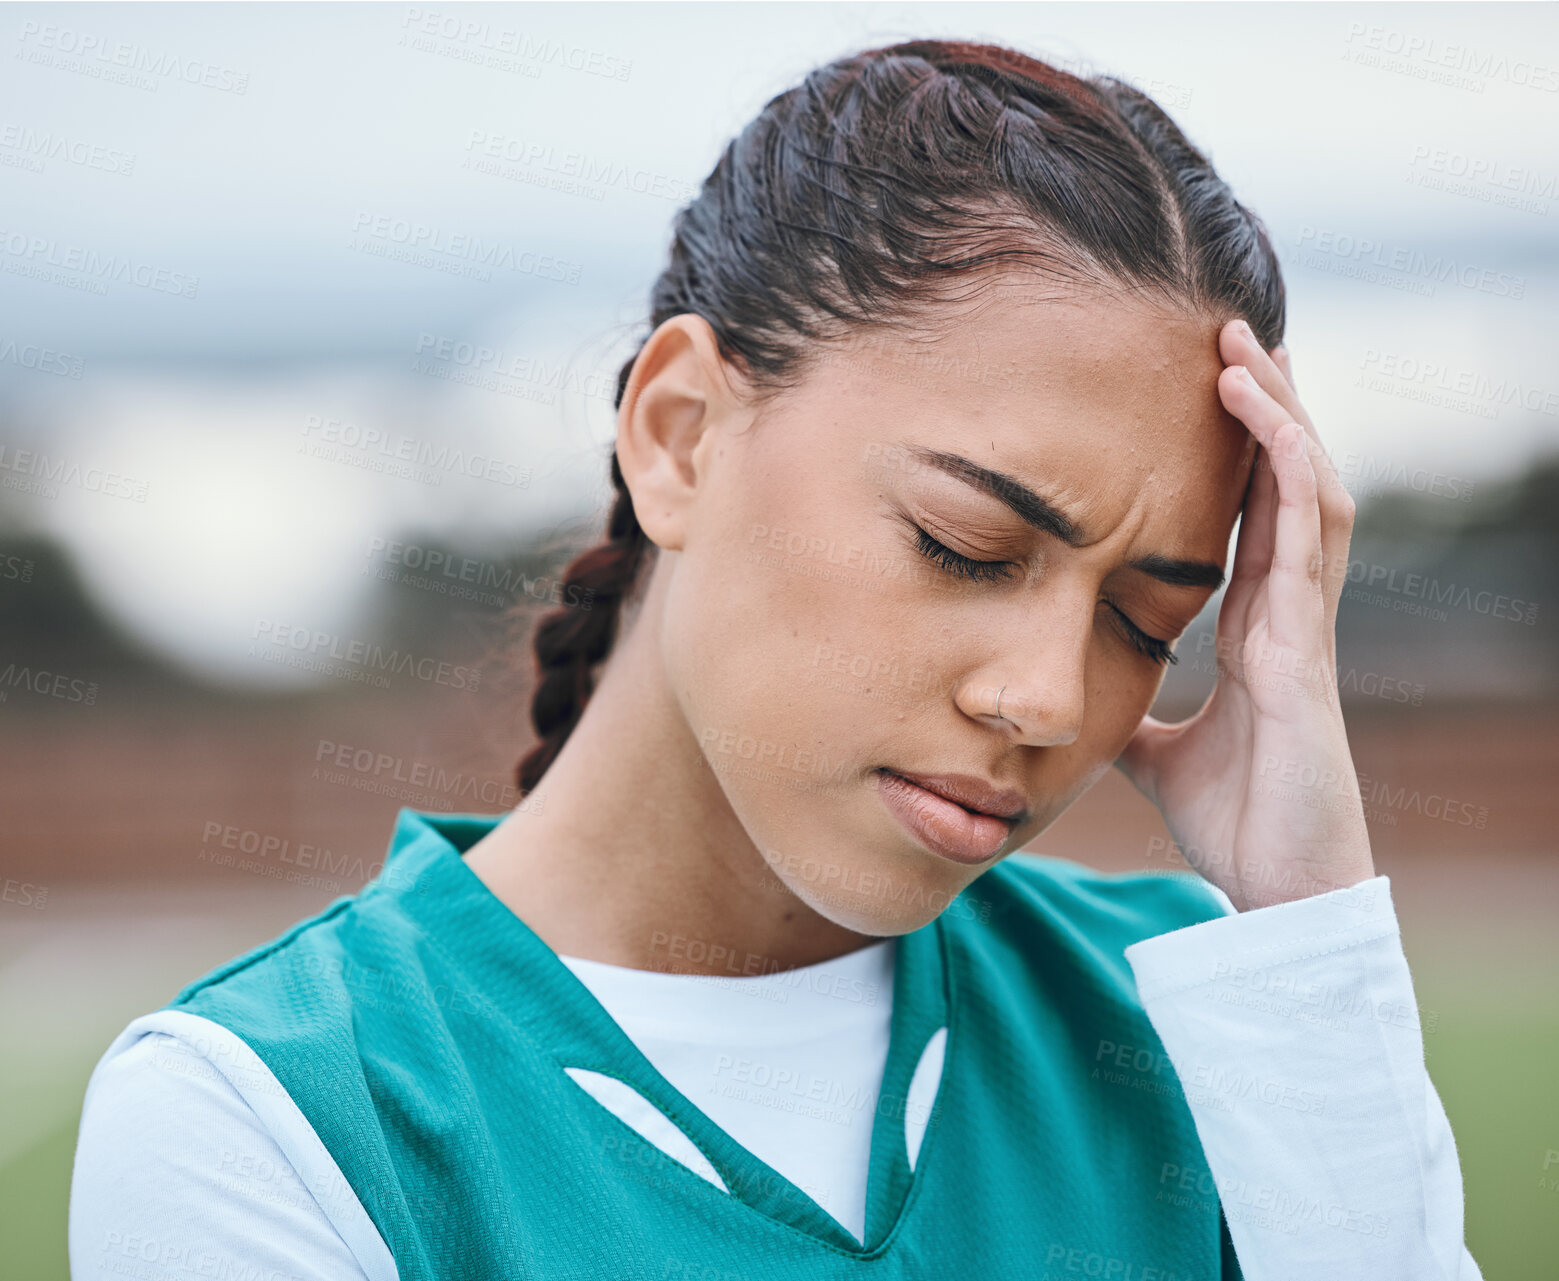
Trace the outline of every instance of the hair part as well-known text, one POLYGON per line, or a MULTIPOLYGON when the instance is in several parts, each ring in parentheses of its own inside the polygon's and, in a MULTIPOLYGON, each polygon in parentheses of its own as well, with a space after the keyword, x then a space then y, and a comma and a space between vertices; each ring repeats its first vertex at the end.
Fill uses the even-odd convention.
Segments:
MULTIPOLYGON (((1222 323, 1242 316, 1267 350, 1282 341, 1286 297, 1277 257, 1261 220, 1237 200, 1206 158, 1153 99, 1113 76, 1082 78, 1000 45, 918 39, 846 56, 811 71, 799 85, 774 97, 727 147, 693 200, 676 213, 669 260, 651 288, 648 333, 678 314, 698 314, 712 327, 720 351, 761 399, 799 384, 820 348, 870 328, 922 333, 946 304, 975 298, 995 280, 1018 272, 1073 288, 1142 292, 1168 307, 1222 323)), ((542 616, 533 638, 537 674, 530 715, 538 740, 515 769, 521 797, 534 788, 578 721, 619 631, 623 606, 651 554, 614 452, 610 466, 615 495, 604 540, 568 564, 563 587, 589 590, 590 609, 564 605, 542 616)), ((614 406, 619 409, 642 345, 619 369, 614 406)))

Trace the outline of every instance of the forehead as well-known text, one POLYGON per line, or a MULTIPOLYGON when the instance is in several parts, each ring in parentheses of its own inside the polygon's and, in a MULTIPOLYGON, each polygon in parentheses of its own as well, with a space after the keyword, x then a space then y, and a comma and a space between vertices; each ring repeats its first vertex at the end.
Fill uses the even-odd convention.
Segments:
POLYGON ((993 286, 969 302, 951 307, 922 333, 864 329, 822 350, 807 384, 829 410, 825 419, 853 436, 852 446, 873 453, 908 441, 963 455, 1054 497, 1081 524, 1112 525, 1149 494, 1163 516, 1194 512, 1212 540, 1232 527, 1255 448, 1250 432, 1222 406, 1215 383, 1224 363, 1217 352, 1218 323, 1128 295, 1089 293, 1047 296, 1036 287, 993 286))

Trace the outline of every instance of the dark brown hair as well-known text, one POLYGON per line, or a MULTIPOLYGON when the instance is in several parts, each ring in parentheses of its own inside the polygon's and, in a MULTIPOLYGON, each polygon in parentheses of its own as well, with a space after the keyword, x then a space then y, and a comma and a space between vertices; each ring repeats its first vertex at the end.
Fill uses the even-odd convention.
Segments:
MULTIPOLYGON (((1053 279, 1087 286, 1155 291, 1167 304, 1220 322, 1243 316, 1267 350, 1282 341, 1285 295, 1277 259, 1260 219, 1237 201, 1206 158, 1152 99, 1113 76, 1081 78, 1001 46, 926 40, 861 52, 815 69, 797 86, 773 98, 728 146, 693 200, 677 213, 668 263, 651 290, 648 332, 677 314, 696 313, 711 325, 721 353, 759 394, 795 384, 814 345, 866 327, 910 327, 966 286, 977 291, 994 273, 1027 265, 1053 279)), ((621 609, 650 553, 614 453, 610 470, 616 494, 604 541, 579 555, 565 570, 564 593, 592 607, 561 606, 540 619, 534 638, 537 677, 530 717, 540 741, 520 760, 515 776, 522 797, 535 786, 577 722, 617 634, 621 609)), ((614 405, 620 407, 638 353, 619 369, 614 405)))

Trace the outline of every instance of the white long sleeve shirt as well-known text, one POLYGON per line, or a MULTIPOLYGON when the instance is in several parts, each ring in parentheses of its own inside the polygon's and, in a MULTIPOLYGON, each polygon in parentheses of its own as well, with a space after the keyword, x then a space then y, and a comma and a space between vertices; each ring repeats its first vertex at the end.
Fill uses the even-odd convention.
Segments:
MULTIPOLYGON (((1167 1168, 1159 1174, 1164 1198, 1221 1200, 1246 1281, 1482 1281, 1464 1245, 1462 1180, 1450 1126, 1426 1070, 1416 1003, 1386 876, 1354 887, 1237 914, 1230 914, 1135 943, 1125 950, 1147 1013, 1183 1086, 1213 1179, 1167 1168)), ((258 1057, 226 1028, 181 1011, 160 1011, 134 1019, 106 1051, 88 1084, 76 1154, 69 1219, 70 1272, 79 1281, 141 1261, 213 1275, 241 1260, 244 1277, 388 1281, 398 1274, 382 1238, 305 1118, 258 1057)), ((892 1007, 893 939, 818 965, 764 976, 728 979, 654 973, 561 957, 665 1078, 736 1140, 812 1197, 858 1238, 863 1234, 872 1105, 886 1061, 892 1007), (865 1099, 858 1110, 814 1106, 823 1097, 865 1099)), ((653 1143, 713 1181, 692 1145, 637 1096, 602 1080, 575 1079, 653 1143)), ((934 1039, 914 1075, 903 1123, 912 1164, 941 1073, 940 1042, 934 1039)), ((1103 1062, 1098 1069, 1129 1071, 1140 1064, 1103 1062)))

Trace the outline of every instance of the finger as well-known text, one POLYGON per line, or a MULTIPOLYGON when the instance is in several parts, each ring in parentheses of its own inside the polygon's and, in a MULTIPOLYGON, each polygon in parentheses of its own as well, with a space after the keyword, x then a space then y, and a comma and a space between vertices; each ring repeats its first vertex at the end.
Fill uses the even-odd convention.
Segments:
POLYGON ((1231 645, 1245 634, 1252 587, 1266 576, 1273 552, 1275 511, 1277 498, 1275 475, 1264 447, 1259 446, 1241 513, 1233 565, 1215 633, 1223 633, 1225 620, 1224 610, 1228 610, 1228 637, 1215 634, 1216 641, 1227 640, 1231 645))
POLYGON ((1328 651, 1324 629, 1327 619, 1326 594, 1322 577, 1322 530, 1316 476, 1302 426, 1290 422, 1275 430, 1272 457, 1278 493, 1272 560, 1267 584, 1272 638, 1277 643, 1305 655, 1328 651))
POLYGON ((1220 353, 1229 364, 1243 364, 1249 369, 1258 384, 1289 413, 1291 419, 1303 425, 1316 446, 1318 453, 1312 453, 1312 464, 1316 470, 1323 508, 1341 505, 1340 496, 1347 493, 1334 464, 1320 439, 1318 432, 1299 399, 1287 371, 1288 355, 1286 346, 1275 349, 1283 352, 1284 361, 1279 363, 1274 354, 1267 353, 1244 321, 1231 321, 1220 333, 1220 353))
POLYGON ((1273 360, 1294 392, 1297 400, 1297 385, 1293 377, 1291 355, 1286 345, 1281 344, 1270 353, 1273 360))
MULTIPOLYGON (((1355 502, 1338 480, 1328 489, 1326 476, 1336 477, 1336 473, 1314 433, 1307 428, 1294 448, 1304 448, 1316 479, 1327 579, 1329 616, 1334 617, 1341 590, 1355 513, 1355 502)), ((1228 410, 1244 422, 1262 444, 1271 463, 1274 434, 1289 420, 1285 407, 1267 393, 1242 366, 1229 366, 1219 376, 1219 389, 1228 410)))
POLYGON ((1275 434, 1285 424, 1296 421, 1285 406, 1267 392, 1247 366, 1237 363, 1228 366, 1220 373, 1217 386, 1225 407, 1245 424, 1263 447, 1270 452, 1274 447, 1275 434))
POLYGON ((1313 431, 1313 426, 1290 381, 1281 368, 1256 338, 1245 321, 1237 320, 1228 323, 1220 332, 1219 347, 1220 355, 1228 365, 1243 365, 1249 369, 1259 385, 1284 407, 1290 418, 1313 431))

